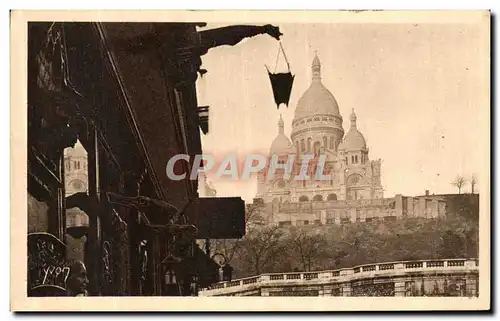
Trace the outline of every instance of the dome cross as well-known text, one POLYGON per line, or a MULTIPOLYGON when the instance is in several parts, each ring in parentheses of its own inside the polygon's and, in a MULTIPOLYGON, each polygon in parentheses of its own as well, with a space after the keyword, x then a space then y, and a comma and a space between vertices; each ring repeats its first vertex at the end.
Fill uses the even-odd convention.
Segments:
POLYGON ((355 113, 354 108, 352 108, 352 112, 350 116, 351 126, 351 128, 355 128, 357 127, 356 123, 357 117, 355 113))

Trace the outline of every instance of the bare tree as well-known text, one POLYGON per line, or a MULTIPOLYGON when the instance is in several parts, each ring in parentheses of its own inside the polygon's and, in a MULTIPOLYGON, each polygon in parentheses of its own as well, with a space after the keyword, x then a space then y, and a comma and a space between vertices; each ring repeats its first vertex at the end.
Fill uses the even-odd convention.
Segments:
POLYGON ((456 187, 458 188, 458 193, 461 194, 461 191, 463 187, 464 187, 467 182, 467 181, 463 176, 457 175, 457 177, 453 180, 451 184, 456 187))
POLYGON ((470 182, 471 188, 471 193, 474 194, 475 192, 475 186, 477 183, 477 178, 474 174, 473 176, 472 174, 470 182))
POLYGON ((258 204, 248 204, 246 207, 245 216, 246 230, 247 232, 251 231, 254 227, 258 227, 264 225, 265 223, 263 212, 264 212, 264 205, 258 204))
POLYGON ((257 275, 263 272, 272 265, 274 259, 279 253, 283 252, 282 241, 283 231, 275 226, 271 226, 256 230, 250 234, 246 235, 240 244, 242 253, 241 254, 241 259, 245 265, 249 268, 251 274, 257 275))
POLYGON ((311 271, 313 261, 319 262, 329 255, 327 239, 322 235, 311 232, 305 229, 293 229, 290 233, 289 238, 287 241, 287 246, 288 254, 299 261, 302 266, 302 271, 311 271))
POLYGON ((240 247, 241 239, 219 239, 215 240, 210 240, 212 254, 219 253, 225 256, 226 262, 224 263, 230 263, 237 255, 238 251, 240 247))

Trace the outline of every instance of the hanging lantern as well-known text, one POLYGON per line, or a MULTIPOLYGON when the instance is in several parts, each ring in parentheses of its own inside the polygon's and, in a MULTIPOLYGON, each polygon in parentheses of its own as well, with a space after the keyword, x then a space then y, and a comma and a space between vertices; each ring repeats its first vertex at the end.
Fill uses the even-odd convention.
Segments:
POLYGON ((177 284, 174 270, 168 269, 165 274, 165 284, 168 285, 173 285, 177 284))
POLYGON ((280 104, 284 104, 288 107, 290 97, 294 79, 295 76, 291 74, 289 63, 287 59, 281 43, 280 41, 280 49, 279 47, 274 73, 270 72, 268 67, 266 66, 271 83, 275 102, 279 110, 280 104), (276 73, 276 69, 280 51, 282 52, 288 67, 288 72, 284 73, 276 73))

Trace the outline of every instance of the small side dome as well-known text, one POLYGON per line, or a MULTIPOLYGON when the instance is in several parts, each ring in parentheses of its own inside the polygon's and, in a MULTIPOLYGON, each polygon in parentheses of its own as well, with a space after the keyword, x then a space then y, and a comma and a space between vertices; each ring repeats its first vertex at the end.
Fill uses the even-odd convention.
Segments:
MULTIPOLYGON (((356 150, 362 150, 366 149, 366 140, 362 134, 357 128, 356 122, 357 118, 353 108, 350 118, 351 122, 351 127, 341 144, 342 145, 342 149, 351 151, 356 150)), ((341 149, 340 145, 338 149, 341 149)))
POLYGON ((271 145, 270 152, 272 154, 280 155, 293 153, 294 149, 292 144, 290 140, 284 135, 282 135, 278 134, 278 135, 273 141, 271 145))
POLYGON ((356 129, 357 130, 350 130, 347 134, 345 138, 345 150, 361 150, 366 149, 366 142, 363 135, 356 129))
POLYGON ((271 154, 281 155, 286 154, 290 154, 294 153, 295 150, 291 141, 284 133, 284 123, 282 118, 280 114, 280 119, 278 123, 279 131, 278 129, 278 134, 271 144, 270 153, 271 154))

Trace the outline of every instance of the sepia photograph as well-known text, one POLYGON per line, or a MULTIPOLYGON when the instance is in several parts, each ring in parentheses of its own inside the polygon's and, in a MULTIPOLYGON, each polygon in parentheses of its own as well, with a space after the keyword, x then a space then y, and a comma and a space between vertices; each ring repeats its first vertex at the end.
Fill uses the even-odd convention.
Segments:
POLYGON ((12 11, 11 34, 21 35, 11 42, 12 66, 11 144, 12 180, 11 245, 11 311, 117 310, 312 311, 435 310, 486 310, 490 309, 490 11, 392 11, 114 12, 110 11, 62 12, 12 11))

